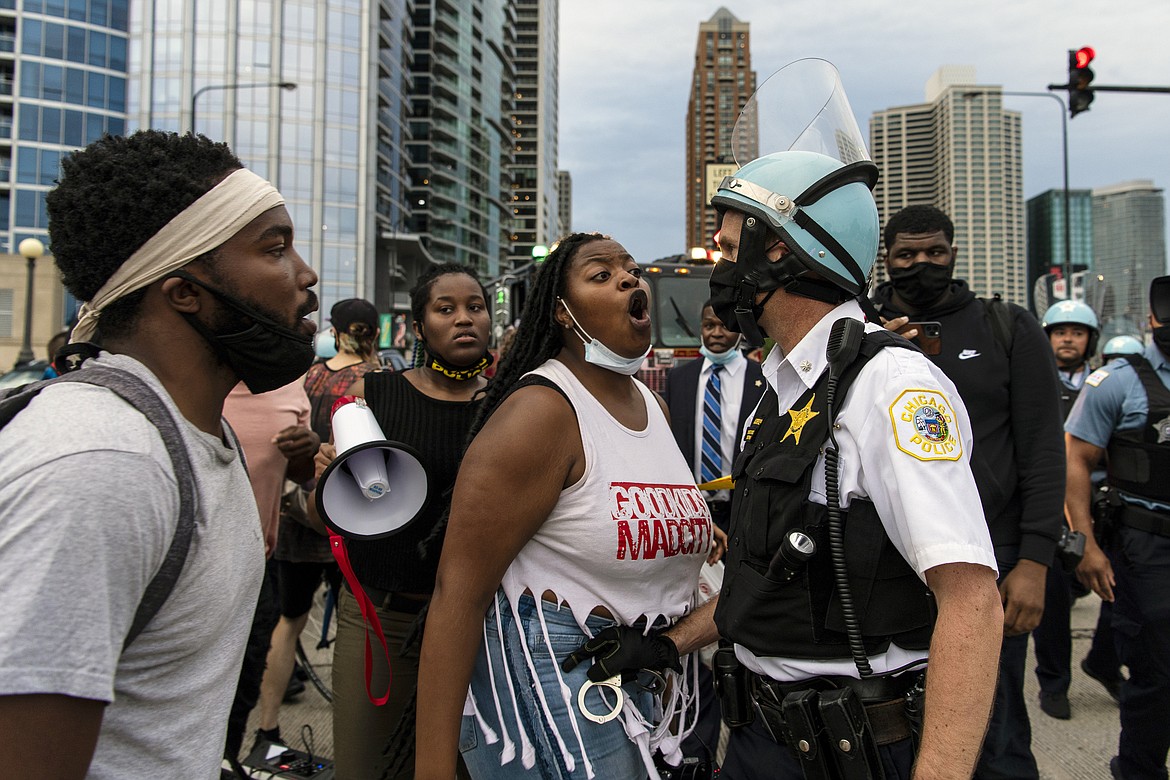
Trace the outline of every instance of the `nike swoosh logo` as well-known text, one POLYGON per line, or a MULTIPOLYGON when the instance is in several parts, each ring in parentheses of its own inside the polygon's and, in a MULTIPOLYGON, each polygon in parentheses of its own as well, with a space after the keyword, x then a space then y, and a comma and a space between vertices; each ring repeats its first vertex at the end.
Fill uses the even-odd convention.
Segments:
POLYGON ((965 349, 959 353, 958 358, 961 360, 965 360, 977 357, 982 354, 976 350, 972 349, 965 349))

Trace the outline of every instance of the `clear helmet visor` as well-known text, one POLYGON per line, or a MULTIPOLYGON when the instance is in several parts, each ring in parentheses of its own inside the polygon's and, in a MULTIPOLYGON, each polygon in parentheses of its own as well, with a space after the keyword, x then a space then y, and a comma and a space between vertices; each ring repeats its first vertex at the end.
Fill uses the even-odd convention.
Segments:
POLYGON ((773 74, 756 91, 745 105, 732 131, 732 149, 737 165, 742 167, 764 155, 787 151, 808 151, 828 156, 845 164, 871 159, 842 84, 839 73, 832 63, 816 57, 794 61, 773 74))

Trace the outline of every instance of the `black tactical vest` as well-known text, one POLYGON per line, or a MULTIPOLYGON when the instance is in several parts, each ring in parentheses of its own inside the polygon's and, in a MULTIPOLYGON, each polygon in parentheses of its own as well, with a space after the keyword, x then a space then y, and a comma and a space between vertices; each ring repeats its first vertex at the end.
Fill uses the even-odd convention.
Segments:
MULTIPOLYGON (((745 445, 732 470, 735 483, 724 584, 714 616, 721 635, 761 656, 815 659, 848 659, 851 655, 834 580, 829 548, 827 507, 809 501, 813 469, 827 441, 830 421, 826 409, 827 372, 788 410, 778 410, 776 393, 769 387, 747 433, 745 445), (764 576, 783 538, 793 530, 801 530, 814 540, 818 549, 801 574, 784 583, 764 576)), ((866 651, 870 655, 884 652, 892 641, 909 651, 928 648, 935 612, 926 586, 889 540, 871 501, 853 498, 845 516, 844 531, 848 579, 866 651)), ((835 410, 839 410, 854 379, 867 361, 887 346, 910 347, 906 341, 883 330, 866 334, 858 357, 843 373, 836 388, 835 410)))
POLYGON ((1062 382, 1060 382, 1060 399, 1061 403, 1062 419, 1066 420, 1080 393, 1080 389, 1072 389, 1068 387, 1062 382))
POLYGON ((1113 433, 1108 446, 1108 483, 1121 491, 1143 499, 1170 504, 1170 437, 1170 393, 1146 358, 1140 355, 1129 355, 1123 358, 1133 366, 1149 400, 1146 423, 1135 429, 1113 433))

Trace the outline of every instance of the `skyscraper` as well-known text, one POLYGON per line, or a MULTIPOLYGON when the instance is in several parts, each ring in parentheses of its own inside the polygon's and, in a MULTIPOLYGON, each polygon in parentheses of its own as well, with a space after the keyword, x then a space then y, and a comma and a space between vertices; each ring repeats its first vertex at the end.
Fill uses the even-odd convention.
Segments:
POLYGON ((558 219, 559 225, 556 234, 560 236, 572 232, 572 181, 570 171, 560 170, 557 172, 558 206, 558 219))
POLYGON ((714 248, 712 238, 717 228, 715 210, 709 206, 710 199, 722 178, 737 170, 731 146, 731 135, 738 115, 756 88, 756 76, 751 67, 749 23, 739 21, 726 7, 720 7, 709 20, 700 24, 686 122, 687 159, 686 164, 686 210, 685 247, 714 248))
MULTIPOLYGON (((874 192, 883 226, 896 211, 911 204, 931 204, 945 211, 955 223, 957 255, 955 278, 966 279, 977 295, 1002 294, 1008 300, 1022 304, 1027 300, 1027 261, 1025 251, 1025 214, 1022 190, 1022 145, 1020 113, 1002 109, 1002 87, 977 85, 973 66, 944 66, 928 80, 924 103, 875 111, 870 122, 870 153, 883 173, 874 192)), ((880 263, 875 269, 879 280, 885 275, 880 263)))
POLYGON ((515 267, 531 261, 533 245, 549 245, 559 234, 557 165, 558 161, 558 0, 513 0, 516 16, 514 103, 511 126, 514 161, 509 167, 511 224, 509 263, 515 267))
POLYGON ((542 136, 546 156, 532 167, 549 166, 541 185, 552 194, 539 200, 552 210, 541 218, 555 223, 556 0, 345 0, 328 4, 310 0, 208 0, 190 4, 175 0, 142 0, 134 5, 131 22, 131 120, 136 126, 186 131, 194 117, 197 131, 229 143, 248 167, 270 178, 284 193, 297 230, 297 247, 319 273, 323 312, 341 297, 366 296, 383 312, 409 312, 408 288, 429 263, 448 261, 469 265, 487 277, 498 274, 511 246, 515 122, 518 7, 535 4, 543 26, 526 34, 547 68, 539 71, 540 112, 552 111, 551 144, 542 136))
POLYGON ((44 196, 58 177, 61 156, 100 137, 103 132, 123 134, 126 121, 126 95, 128 0, 24 0, 18 13, 14 0, 0 1, 0 140, 0 252, 14 252, 21 239, 32 236, 48 244, 44 196))
POLYGON ((1148 290, 1151 280, 1166 273, 1165 212, 1163 190, 1155 188, 1151 180, 1135 180, 1092 190, 1094 275, 1103 277, 1106 291, 1102 308, 1103 338, 1124 334, 1138 334, 1146 331, 1149 308, 1148 290))
MULTIPOLYGON (((1036 311, 1033 298, 1035 281, 1058 268, 1065 272, 1064 189, 1051 189, 1029 199, 1026 204, 1027 220, 1028 304, 1036 311)), ((1070 257, 1074 273, 1093 269, 1092 192, 1086 189, 1069 190, 1069 215, 1070 257)))

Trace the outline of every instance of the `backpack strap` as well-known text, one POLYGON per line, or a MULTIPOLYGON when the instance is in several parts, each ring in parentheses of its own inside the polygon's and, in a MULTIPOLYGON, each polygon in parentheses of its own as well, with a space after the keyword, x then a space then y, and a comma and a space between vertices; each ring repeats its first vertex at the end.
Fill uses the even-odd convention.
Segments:
POLYGON ((160 567, 147 585, 123 644, 123 651, 135 640, 169 597, 180 575, 188 553, 195 526, 195 490, 193 470, 177 421, 157 392, 141 379, 126 371, 90 364, 80 370, 49 380, 33 383, 0 400, 0 427, 5 426, 47 386, 67 382, 91 384, 111 391, 144 415, 157 429, 167 450, 179 492, 179 518, 171 543, 160 567))
POLYGON ((986 314, 990 322, 994 337, 1004 350, 1009 358, 1011 357, 1014 334, 1014 328, 1011 312, 999 293, 995 293, 991 298, 982 298, 986 314))

